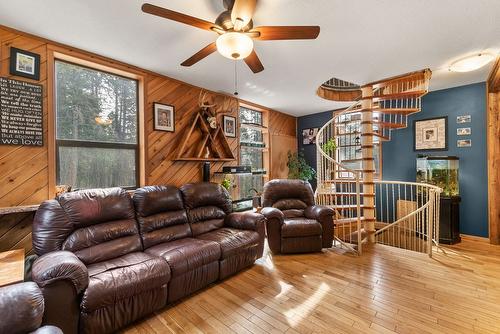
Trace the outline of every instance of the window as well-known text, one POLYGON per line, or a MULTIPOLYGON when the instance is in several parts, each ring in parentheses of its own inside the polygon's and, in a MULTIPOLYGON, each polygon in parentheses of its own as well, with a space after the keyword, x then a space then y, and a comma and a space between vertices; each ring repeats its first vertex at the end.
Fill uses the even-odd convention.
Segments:
POLYGON ((246 210, 252 207, 251 197, 256 194, 254 191, 262 192, 263 188, 265 171, 264 168, 264 156, 263 152, 265 148, 264 136, 263 115, 261 112, 244 107, 240 107, 239 117, 240 119, 240 165, 252 166, 252 177, 240 177, 240 198, 243 200, 235 202, 235 211, 246 210))
POLYGON ((137 187, 139 182, 138 171, 139 161, 138 130, 138 82, 135 80, 61 61, 56 61, 55 66, 56 78, 55 82, 56 90, 56 143, 57 165, 57 183, 71 186, 75 188, 90 188, 119 186, 129 188, 137 187))
POLYGON ((241 127, 240 132, 240 165, 249 165, 252 167, 252 171, 259 172, 263 171, 263 149, 265 146, 263 139, 263 128, 262 113, 258 111, 252 110, 244 107, 240 107, 240 123, 241 127))

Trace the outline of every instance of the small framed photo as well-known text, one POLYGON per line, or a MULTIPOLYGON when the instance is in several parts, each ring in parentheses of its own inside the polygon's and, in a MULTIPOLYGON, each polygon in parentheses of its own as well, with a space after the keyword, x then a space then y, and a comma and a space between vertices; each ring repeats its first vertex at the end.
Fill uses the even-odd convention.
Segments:
POLYGON ((10 74, 12 75, 24 77, 35 80, 40 80, 40 55, 27 51, 12 47, 10 49, 10 74))
POLYGON ((460 116, 457 116, 457 122, 458 124, 465 123, 470 123, 471 121, 471 115, 464 115, 460 116))
POLYGON ((441 118, 436 118, 421 120, 414 120, 414 151, 420 151, 425 150, 430 151, 447 150, 447 117, 439 117, 441 118))
POLYGON ((226 116, 226 114, 223 118, 223 129, 225 136, 233 138, 237 137, 236 136, 236 118, 231 116, 226 116))
POLYGON ((471 135, 471 129, 470 127, 468 128, 457 128, 457 136, 462 136, 471 135))
POLYGON ((463 140, 457 140, 457 147, 461 148, 464 147, 470 147, 472 146, 471 139, 467 139, 463 140))
POLYGON ((154 130, 162 131, 175 132, 175 117, 174 106, 157 103, 154 103, 154 130))
POLYGON ((302 135, 303 145, 307 145, 316 144, 316 139, 319 128, 307 128, 302 130, 302 135))

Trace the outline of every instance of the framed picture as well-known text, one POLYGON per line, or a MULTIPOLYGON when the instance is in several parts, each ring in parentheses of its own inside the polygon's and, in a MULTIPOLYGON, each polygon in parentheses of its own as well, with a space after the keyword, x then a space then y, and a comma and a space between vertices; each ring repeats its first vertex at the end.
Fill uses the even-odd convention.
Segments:
POLYGON ((303 145, 317 144, 316 143, 316 137, 319 130, 319 128, 306 128, 308 129, 303 129, 302 132, 303 145))
POLYGON ((157 103, 154 103, 154 130, 173 132, 175 131, 175 119, 174 106, 157 103))
POLYGON ((457 122, 458 124, 465 123, 470 123, 471 121, 471 115, 464 115, 460 116, 457 116, 457 122))
POLYGON ((10 50, 10 74, 12 75, 24 77, 35 80, 40 80, 40 55, 27 51, 11 47, 10 50))
POLYGON ((472 143, 471 145, 471 139, 466 139, 464 140, 457 140, 457 147, 461 148, 462 147, 471 147, 472 143))
POLYGON ((436 118, 421 120, 414 120, 414 150, 417 151, 425 150, 429 151, 436 150, 447 150, 448 147, 447 142, 447 117, 439 117, 441 118, 436 118))
POLYGON ((470 127, 468 128, 457 128, 457 136, 460 136, 471 135, 471 129, 470 127))
POLYGON ((225 136, 233 138, 237 137, 236 136, 236 119, 235 117, 227 116, 225 115, 223 118, 223 129, 225 136))

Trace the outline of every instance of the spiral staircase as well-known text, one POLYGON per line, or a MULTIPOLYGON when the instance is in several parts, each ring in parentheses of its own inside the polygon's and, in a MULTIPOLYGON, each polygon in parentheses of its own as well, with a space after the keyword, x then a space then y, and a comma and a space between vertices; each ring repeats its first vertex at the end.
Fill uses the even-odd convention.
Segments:
POLYGON ((391 140, 392 131, 408 127, 408 116, 421 110, 421 99, 428 91, 431 70, 426 69, 370 83, 360 86, 337 79, 331 79, 318 88, 318 95, 329 100, 342 101, 354 100, 352 104, 344 110, 334 112, 333 118, 320 129, 317 135, 317 188, 315 193, 316 203, 334 208, 335 244, 361 255, 363 243, 379 243, 432 255, 433 244, 438 244, 439 226, 439 198, 441 189, 428 184, 400 181, 386 181, 380 179, 381 172, 378 168, 382 142, 391 140))

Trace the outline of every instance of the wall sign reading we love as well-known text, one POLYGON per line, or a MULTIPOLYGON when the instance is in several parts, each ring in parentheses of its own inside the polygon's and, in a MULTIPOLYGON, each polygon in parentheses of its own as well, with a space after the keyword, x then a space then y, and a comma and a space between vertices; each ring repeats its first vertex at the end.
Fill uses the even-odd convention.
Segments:
POLYGON ((36 84, 5 78, 0 78, 0 145, 14 145, 37 146, 43 146, 43 118, 42 95, 42 85, 36 84))

